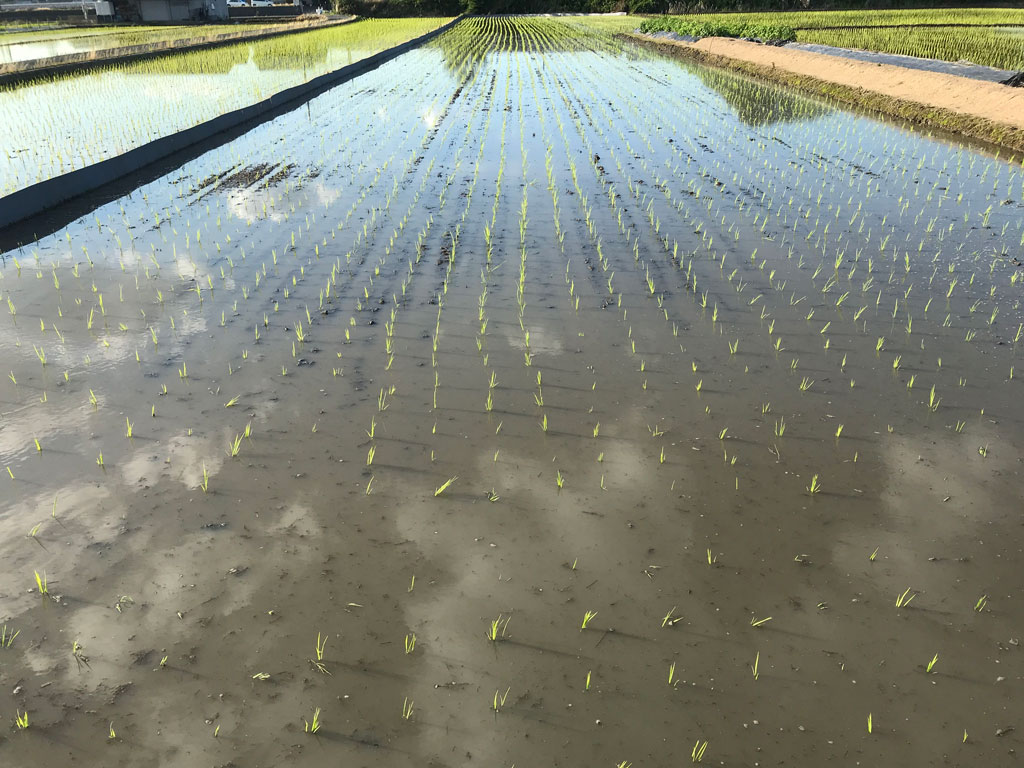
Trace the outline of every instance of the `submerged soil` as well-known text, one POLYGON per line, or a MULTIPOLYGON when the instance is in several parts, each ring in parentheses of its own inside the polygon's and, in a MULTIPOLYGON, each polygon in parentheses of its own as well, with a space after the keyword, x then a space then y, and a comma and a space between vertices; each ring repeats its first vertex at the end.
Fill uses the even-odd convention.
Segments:
POLYGON ((719 71, 652 54, 561 21, 504 18, 467 20, 429 45, 341 86, 44 237, 0 256, 0 488, 0 754, 9 766, 500 766, 731 765, 1012 765, 1021 751, 1021 466, 1024 420, 1019 374, 1024 197, 1019 164, 719 71))

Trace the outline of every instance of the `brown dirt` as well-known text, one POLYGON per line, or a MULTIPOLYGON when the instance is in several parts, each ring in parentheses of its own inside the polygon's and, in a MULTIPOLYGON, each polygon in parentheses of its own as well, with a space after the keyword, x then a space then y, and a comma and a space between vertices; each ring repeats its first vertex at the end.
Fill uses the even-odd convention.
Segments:
MULTIPOLYGON (((923 106, 925 114, 946 113, 945 119, 918 119, 948 128, 952 118, 964 118, 966 124, 982 122, 993 124, 995 134, 1002 128, 1013 135, 1024 130, 1024 93, 1004 85, 972 80, 947 74, 907 69, 891 65, 866 62, 724 38, 705 38, 693 43, 659 40, 660 47, 678 49, 696 54, 697 59, 722 58, 752 65, 762 72, 777 70, 792 75, 884 97, 904 105, 909 104, 923 106)), ((906 117, 901 110, 886 110, 906 117)), ((642 36, 634 36, 641 40, 651 40, 642 36)), ((870 106, 879 107, 874 99, 870 106)), ((977 131, 964 131, 977 135, 977 131)))

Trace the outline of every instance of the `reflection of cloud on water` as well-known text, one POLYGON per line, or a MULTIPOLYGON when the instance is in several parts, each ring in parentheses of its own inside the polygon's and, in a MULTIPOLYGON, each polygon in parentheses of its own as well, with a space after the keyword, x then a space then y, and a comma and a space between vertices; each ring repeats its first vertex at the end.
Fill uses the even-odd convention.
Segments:
MULTIPOLYGON (((0 507, 0 554, 8 574, 17 575, 16 584, 8 578, 0 589, 0 616, 13 616, 38 604, 39 596, 30 591, 34 586, 34 571, 45 572, 51 587, 51 594, 60 594, 71 581, 81 559, 88 547, 114 540, 124 524, 124 500, 94 482, 80 484, 49 488, 9 506, 0 507), (36 544, 28 540, 27 533, 39 523, 36 544), (53 511, 55 497, 57 501, 55 516, 53 511)), ((50 662, 40 659, 41 664, 50 662)))
MULTIPOLYGON (((0 431, 0 464, 13 466, 36 452, 33 438, 38 439, 45 446, 58 442, 69 448, 70 436, 84 434, 93 408, 87 405, 85 396, 81 398, 55 397, 49 399, 45 407, 36 407, 36 404, 18 411, 5 413, 3 427, 0 431)), ((101 394, 97 394, 98 402, 102 405, 101 394)))
POLYGON ((427 127, 431 129, 435 128, 437 126, 439 119, 439 115, 436 109, 432 106, 424 109, 422 112, 422 118, 427 127))
POLYGON ((122 478, 127 486, 155 485, 162 477, 181 483, 188 488, 198 488, 202 482, 204 463, 209 477, 214 477, 223 464, 227 455, 226 448, 230 440, 230 430, 224 428, 216 438, 209 437, 178 435, 157 446, 144 446, 120 463, 122 478))
POLYGON ((230 214, 249 223, 258 220, 267 220, 277 223, 284 222, 287 218, 286 211, 275 209, 275 203, 276 197, 273 191, 261 185, 239 189, 232 189, 226 193, 226 204, 230 214))
POLYGON ((1001 442, 994 429, 986 435, 981 425, 970 438, 953 434, 939 443, 926 436, 909 437, 885 436, 882 442, 880 460, 887 470, 886 482, 880 492, 880 510, 884 518, 884 528, 852 525, 833 546, 832 559, 843 572, 859 572, 877 546, 880 562, 884 557, 887 588, 895 594, 909 586, 925 586, 935 570, 929 558, 956 543, 975 539, 980 526, 987 524, 1006 507, 999 501, 1004 491, 990 481, 995 476, 1012 477, 1016 469, 1006 457, 993 452, 983 461, 978 456, 977 445, 1001 442))
MULTIPOLYGON (((564 348, 561 340, 546 329, 540 326, 527 327, 530 334, 529 347, 530 354, 560 354, 564 348)), ((509 331, 506 335, 508 342, 512 347, 521 351, 527 351, 525 334, 509 331)))
POLYGON ((312 192, 319 205, 326 207, 333 204, 339 198, 341 193, 339 188, 330 186, 319 180, 313 185, 312 192))

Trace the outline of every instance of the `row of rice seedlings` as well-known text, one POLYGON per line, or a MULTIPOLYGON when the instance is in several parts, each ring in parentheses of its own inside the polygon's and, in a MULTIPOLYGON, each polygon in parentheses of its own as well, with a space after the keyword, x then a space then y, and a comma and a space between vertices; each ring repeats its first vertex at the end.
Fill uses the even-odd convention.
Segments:
MULTIPOLYGON (((820 483, 818 480, 818 476, 814 475, 811 480, 810 484, 808 488, 811 494, 817 493, 820 488, 820 483)), ((933 389, 930 395, 929 400, 930 406, 930 410, 934 410, 935 405, 936 401, 933 389)), ((836 436, 837 440, 842 433, 842 425, 836 430, 836 436)), ((730 343, 730 351, 734 353, 735 349, 730 343)), ((934 657, 932 662, 929 666, 929 668, 934 664, 935 660, 934 657)), ((808 379, 805 377, 803 380, 805 383, 808 379)), ((710 552, 709 555, 709 563, 711 559, 710 552)), ((595 100, 594 101, 599 103, 599 100, 595 100)), ((872 558, 873 560, 874 554, 873 552, 872 558)), ((754 622, 757 623, 762 623, 760 622, 754 622)), ((903 595, 906 596, 906 593, 903 595)), ((653 289, 651 292, 653 293, 653 289)), ((765 620, 761 620, 762 622, 765 620)), ((755 674, 756 677, 756 671, 755 674)))

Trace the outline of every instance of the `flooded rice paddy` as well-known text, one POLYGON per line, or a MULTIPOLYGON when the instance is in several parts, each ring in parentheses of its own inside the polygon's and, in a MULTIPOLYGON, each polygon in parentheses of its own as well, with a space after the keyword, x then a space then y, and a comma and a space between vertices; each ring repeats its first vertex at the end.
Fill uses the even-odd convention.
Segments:
POLYGON ((259 24, 233 24, 229 25, 218 25, 101 27, 90 27, 21 31, 15 30, 7 31, 0 29, 0 64, 28 61, 66 55, 101 51, 129 46, 167 41, 185 40, 261 29, 259 24))
POLYGON ((640 50, 571 20, 467 20, 428 45, 360 77, 2 258, 1 476, 0 747, 9 765, 581 765, 1011 765, 1020 746, 1020 461, 1022 442, 1020 389, 1022 190, 1021 162, 640 50))
POLYGON ((105 160, 152 141, 270 97, 275 93, 338 69, 435 29, 450 19, 419 18, 409 19, 366 20, 340 26, 110 66, 85 72, 0 87, 0 130, 5 138, 5 150, 0 156, 0 196, 36 183, 105 160))

